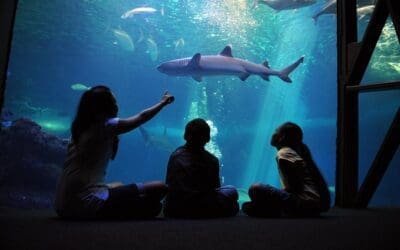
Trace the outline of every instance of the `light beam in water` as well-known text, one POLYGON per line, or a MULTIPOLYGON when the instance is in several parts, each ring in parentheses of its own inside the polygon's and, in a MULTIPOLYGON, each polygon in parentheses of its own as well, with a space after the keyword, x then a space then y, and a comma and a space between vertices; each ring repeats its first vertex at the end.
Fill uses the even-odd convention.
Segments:
POLYGON ((197 86, 193 93, 197 94, 197 98, 194 99, 200 98, 199 99, 201 100, 191 102, 188 116, 187 117, 187 121, 189 121, 196 118, 200 118, 205 119, 208 124, 210 127, 210 135, 211 139, 210 140, 206 145, 206 149, 211 153, 215 155, 219 160, 222 158, 222 154, 218 145, 216 141, 216 137, 218 133, 218 129, 212 120, 208 119, 207 120, 208 115, 207 104, 207 98, 206 87, 202 87, 200 90, 197 86), (197 92, 200 91, 199 93, 197 92))
MULTIPOLYGON (((287 121, 292 121, 297 123, 301 126, 301 121, 305 119, 306 109, 301 99, 301 93, 305 76, 306 65, 302 67, 299 67, 298 71, 293 73, 293 83, 289 85, 285 85, 274 83, 275 79, 271 79, 271 84, 267 85, 263 104, 260 113, 258 121, 255 127, 255 131, 253 143, 248 158, 246 169, 240 186, 246 187, 255 182, 259 182, 268 183, 272 185, 279 186, 279 178, 275 160, 276 150, 270 144, 270 138, 276 127, 287 121)), ((279 23, 270 25, 280 25, 285 24, 285 29, 283 29, 276 43, 280 44, 274 55, 271 55, 271 59, 275 58, 274 64, 283 65, 292 58, 300 54, 305 56, 305 64, 308 58, 312 57, 311 53, 315 45, 316 35, 316 30, 312 23, 305 19, 295 22, 291 22, 282 18, 279 23), (305 31, 300 34, 296 31, 300 24, 305 31), (294 44, 298 44, 302 47, 295 47, 294 44), (307 43, 301 42, 306 40, 307 43)))
POLYGON ((257 21, 256 20, 251 13, 251 10, 247 0, 211 0, 207 1, 202 1, 205 3, 198 9, 197 5, 196 7, 197 9, 193 11, 195 13, 194 17, 195 21, 204 22, 209 25, 218 29, 222 37, 247 37, 247 33, 252 31, 257 25, 257 21))

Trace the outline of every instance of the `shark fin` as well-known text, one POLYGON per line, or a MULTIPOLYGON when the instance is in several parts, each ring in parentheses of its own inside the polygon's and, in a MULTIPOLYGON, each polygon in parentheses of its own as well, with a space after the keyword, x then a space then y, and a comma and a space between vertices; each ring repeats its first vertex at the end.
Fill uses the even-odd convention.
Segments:
POLYGON ((201 55, 200 53, 196 53, 192 58, 188 64, 187 67, 194 68, 195 68, 199 67, 200 59, 201 59, 201 55))
POLYGON ((259 76, 261 77, 261 78, 267 81, 270 81, 269 76, 268 74, 263 74, 259 76))
POLYGON ((143 138, 144 138, 146 146, 149 142, 149 139, 150 137, 148 133, 144 128, 140 126, 139 128, 140 132, 141 133, 143 138))
POLYGON ((192 76, 192 77, 195 81, 200 82, 202 81, 202 77, 200 76, 192 76))
POLYGON ((233 57, 232 53, 232 49, 231 45, 227 45, 220 53, 221 56, 233 57))
POLYGON ((264 66, 268 68, 270 68, 268 61, 265 61, 261 64, 264 66))
POLYGON ((258 6, 259 0, 254 0, 252 7, 252 9, 256 8, 258 6))
POLYGON ((246 73, 241 73, 243 74, 239 75, 239 78, 243 81, 244 81, 251 75, 249 73, 245 72, 246 73))
POLYGON ((294 63, 290 65, 284 69, 278 72, 278 77, 280 77, 280 79, 286 82, 290 83, 293 81, 289 78, 289 74, 298 67, 301 62, 302 64, 304 60, 304 56, 303 56, 294 63))

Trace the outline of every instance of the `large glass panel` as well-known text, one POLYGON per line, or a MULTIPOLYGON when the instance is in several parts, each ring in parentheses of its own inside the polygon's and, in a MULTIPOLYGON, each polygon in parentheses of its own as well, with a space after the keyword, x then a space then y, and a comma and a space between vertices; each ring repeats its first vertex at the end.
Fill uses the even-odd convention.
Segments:
MULTIPOLYGON (((30 119, 39 124, 44 132, 66 139, 70 138, 70 124, 74 118, 78 102, 83 92, 89 88, 99 84, 104 84, 110 87, 117 98, 120 118, 130 116, 157 102, 166 89, 176 97, 175 102, 139 129, 121 136, 118 155, 108 168, 106 181, 139 182, 150 180, 164 180, 168 158, 175 148, 184 143, 183 134, 185 123, 196 117, 202 117, 211 124, 212 137, 206 148, 220 160, 223 184, 232 184, 244 191, 255 181, 279 186, 279 179, 275 159, 276 150, 269 143, 271 135, 277 126, 286 121, 296 122, 304 128, 305 140, 329 185, 334 192, 336 124, 336 19, 330 9, 326 9, 324 1, 310 1, 305 4, 295 2, 293 6, 273 5, 261 1, 253 6, 253 2, 245 0, 184 0, 148 1, 58 0, 20 0, 16 20, 6 90, 6 100, 4 110, 9 112, 4 121, 15 121, 22 117, 30 119), (248 69, 255 73, 244 81, 232 72, 238 69, 222 65, 216 76, 192 77, 168 76, 157 70, 157 66, 166 61, 186 57, 190 58, 197 53, 204 55, 216 55, 231 43, 233 56, 258 64, 257 69, 248 69), (279 71, 303 57, 304 61, 290 75, 291 83, 283 76, 279 77, 275 71, 270 71, 270 78, 257 76, 257 70, 270 68, 279 71)), ((31 165, 44 165, 37 156, 26 160, 31 165)))
POLYGON ((382 82, 387 82, 400 80, 400 46, 392 20, 389 18, 385 25, 383 29, 380 37, 373 53, 372 57, 362 81, 362 85, 363 84, 382 82))
MULTIPOLYGON (((360 142, 359 155, 360 153, 359 184, 361 185, 367 173, 389 127, 396 111, 400 104, 400 92, 398 90, 385 93, 375 93, 361 94, 360 99, 360 142)), ((396 34, 391 18, 389 17, 384 27, 361 84, 385 82, 400 80, 400 65, 399 67, 400 52, 399 41, 396 34)), ((393 205, 399 205, 398 198, 395 191, 396 179, 399 175, 397 166, 400 164, 398 157, 395 157, 392 162, 370 204, 371 206, 382 205, 388 206, 393 205)), ((371 15, 375 8, 376 0, 358 0, 357 12, 358 14, 358 35, 359 41, 361 41, 370 20, 371 15)))
MULTIPOLYGON (((378 151, 389 128, 396 112, 400 105, 400 91, 398 90, 385 92, 369 93, 362 94, 360 97, 360 123, 359 140, 360 144, 359 151, 359 184, 361 185, 378 151)), ((375 194, 374 199, 371 205, 393 205, 393 200, 389 197, 394 197, 395 193, 391 191, 388 187, 394 187, 397 183, 399 160, 396 156, 389 167, 395 169, 388 170, 381 184, 382 188, 379 188, 380 191, 375 194)))
POLYGON ((398 190, 398 180, 400 177, 400 150, 397 151, 385 174, 372 199, 370 203, 370 206, 398 207, 400 204, 400 196, 398 190))
MULTIPOLYGON (((400 45, 391 19, 390 14, 383 29, 363 79, 361 84, 395 81, 400 79, 400 66, 399 62, 400 56, 400 45)), ((377 0, 358 0, 357 3, 358 29, 358 40, 361 42, 375 7, 377 0)))

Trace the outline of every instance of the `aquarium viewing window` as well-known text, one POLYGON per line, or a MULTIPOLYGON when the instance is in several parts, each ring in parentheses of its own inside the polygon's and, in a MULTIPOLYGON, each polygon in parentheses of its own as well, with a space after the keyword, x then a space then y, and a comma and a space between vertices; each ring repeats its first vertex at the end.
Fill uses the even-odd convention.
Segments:
MULTIPOLYGON (((17 7, 8 66, 4 103, 2 109, 2 130, 10 129, 15 123, 36 135, 42 132, 55 137, 44 137, 46 148, 56 156, 29 153, 23 141, 13 140, 13 148, 21 148, 26 155, 16 152, 9 152, 9 157, 19 158, 20 169, 13 172, 6 166, 0 180, 7 184, 2 192, 12 192, 13 202, 49 206, 56 177, 63 161, 61 151, 70 136, 70 126, 75 114, 78 102, 83 92, 101 83, 111 88, 118 102, 120 117, 130 116, 156 102, 167 89, 175 98, 175 102, 150 122, 128 134, 121 136, 118 155, 108 168, 107 181, 138 182, 153 180, 164 180, 169 156, 174 149, 184 143, 183 134, 185 124, 193 118, 203 117, 211 127, 211 139, 206 148, 219 159, 221 180, 225 185, 235 185, 241 192, 241 201, 249 200, 246 192, 251 183, 260 182, 280 186, 275 158, 276 150, 270 144, 270 137, 278 126, 287 120, 298 124, 304 129, 304 141, 311 149, 314 159, 326 179, 333 198, 335 194, 336 177, 337 99, 337 30, 336 1, 312 0, 290 6, 271 4, 266 1, 240 0, 140 0, 136 1, 120 0, 111 1, 97 0, 20 0, 17 7), (219 64, 210 57, 210 62, 218 64, 218 73, 207 71, 200 76, 187 76, 171 60, 187 58, 180 63, 194 62, 198 53, 202 56, 224 55, 236 60, 270 70, 268 74, 260 75, 254 70, 249 74, 233 73, 235 69, 219 64), (36 197, 36 200, 24 201, 23 197, 36 197), (4 176, 11 176, 11 181, 4 181, 4 176), (39 168, 41 174, 31 174, 39 168), (17 174, 25 177, 18 179, 17 174)), ((399 100, 400 94, 398 90, 374 98, 362 97, 360 101, 368 106, 360 120, 368 127, 360 129, 361 150, 369 153, 360 152, 360 162, 369 162, 369 156, 375 152, 365 140, 373 135, 369 131, 390 123, 399 100)), ((363 82, 370 83, 389 78, 396 78, 400 73, 398 43, 393 25, 388 21, 363 82), (384 60, 390 60, 390 69, 380 64, 384 60)), ((375 0, 359 1, 359 8, 370 6, 369 10, 359 13, 358 22, 360 33, 368 26, 375 0)), ((399 204, 396 194, 387 190, 378 194, 374 204, 399 204)), ((379 144, 385 134, 370 139, 379 144)), ((392 164, 399 165, 398 151, 392 164)), ((388 180, 387 188, 393 184, 393 180, 388 180)))

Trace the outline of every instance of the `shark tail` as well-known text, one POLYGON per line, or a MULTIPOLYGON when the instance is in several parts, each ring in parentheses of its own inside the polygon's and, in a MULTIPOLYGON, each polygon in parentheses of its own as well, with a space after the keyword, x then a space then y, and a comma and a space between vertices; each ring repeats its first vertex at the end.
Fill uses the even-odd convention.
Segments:
POLYGON ((303 56, 300 58, 295 62, 289 66, 278 72, 278 77, 282 80, 286 82, 290 83, 293 81, 289 78, 289 74, 298 67, 301 62, 302 64, 304 60, 304 56, 303 56))

